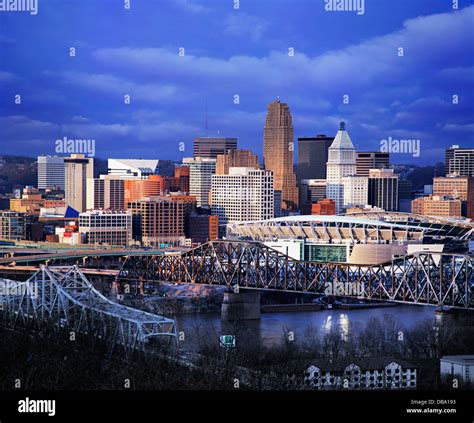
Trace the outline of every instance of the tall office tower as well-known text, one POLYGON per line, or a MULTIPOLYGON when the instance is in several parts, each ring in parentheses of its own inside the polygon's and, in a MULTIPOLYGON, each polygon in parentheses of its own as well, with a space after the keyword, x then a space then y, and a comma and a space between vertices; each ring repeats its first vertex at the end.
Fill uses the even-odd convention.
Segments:
POLYGON ((328 137, 325 135, 318 135, 314 137, 298 137, 298 162, 297 171, 298 183, 304 179, 326 179, 326 164, 328 160, 328 150, 334 140, 334 137, 328 137))
POLYGON ((55 189, 65 190, 65 183, 64 158, 56 156, 38 156, 37 162, 38 168, 38 189, 55 189))
POLYGON ((124 186, 125 184, 125 180, 119 176, 109 175, 100 175, 100 178, 87 179, 87 201, 86 206, 87 210, 124 210, 125 208, 124 198, 125 190, 124 186))
POLYGON ((249 150, 237 149, 235 150, 231 150, 226 154, 217 156, 216 167, 216 175, 225 175, 229 173, 229 167, 249 167, 255 169, 259 169, 258 157, 249 150))
POLYGON ((273 177, 272 172, 267 170, 257 170, 252 168, 240 167, 230 167, 228 175, 212 175, 212 214, 218 216, 221 224, 240 222, 245 221, 267 220, 274 218, 274 200, 273 177))
POLYGON ((386 211, 398 211, 399 204, 398 181, 398 175, 394 174, 393 169, 371 169, 369 173, 369 189, 368 204, 374 207, 382 208, 386 211))
POLYGON ((345 128, 345 123, 341 121, 339 130, 329 149, 327 168, 327 176, 326 197, 335 201, 336 205, 336 214, 340 214, 343 210, 344 204, 344 191, 343 178, 347 176, 352 176, 356 174, 356 169, 355 148, 345 128))
POLYGON ((389 153, 379 152, 356 152, 356 160, 357 176, 361 176, 368 177, 370 169, 385 169, 389 167, 389 153))
POLYGON ((128 179, 124 180, 124 202, 126 207, 129 202, 135 201, 145 197, 156 196, 162 195, 165 189, 165 177, 158 175, 151 175, 146 179, 128 179))
POLYGON ((290 210, 298 208, 298 191, 296 179, 293 167, 294 153, 294 138, 292 120, 288 105, 278 99, 269 104, 264 131, 264 169, 273 171, 274 185, 274 189, 282 192, 282 209, 290 210))
POLYGON ((130 159, 108 159, 108 174, 122 177, 126 179, 134 178, 137 179, 145 179, 151 175, 158 174, 159 160, 130 159))
POLYGON ((474 176, 474 148, 462 148, 458 145, 454 145, 446 150, 445 161, 445 165, 446 175, 453 174, 459 176, 466 176, 470 177, 474 176))
POLYGON ((368 177, 358 176, 352 175, 354 176, 347 176, 342 178, 342 183, 344 187, 344 208, 351 207, 366 206, 368 203, 368 177))
POLYGON ((65 198, 66 204, 70 206, 78 212, 82 212, 86 210, 87 198, 87 179, 94 177, 94 165, 93 158, 88 158, 83 154, 73 154, 69 157, 64 157, 65 179, 65 198))
POLYGON ((211 183, 212 175, 214 175, 216 170, 216 159, 198 157, 196 158, 184 158, 182 163, 189 165, 190 172, 189 189, 189 195, 196 197, 196 203, 198 207, 206 207, 210 205, 209 196, 211 188, 211 183))
POLYGON ((466 177, 448 176, 446 177, 437 177, 433 178, 433 195, 446 197, 447 196, 463 201, 463 206, 462 215, 474 220, 474 177, 466 177))
POLYGON ((200 157, 205 158, 211 158, 216 159, 218 155, 226 154, 229 150, 235 150, 237 147, 237 138, 211 137, 199 137, 194 139, 194 158, 200 157))
POLYGON ((168 197, 147 197, 136 201, 130 202, 129 207, 134 215, 133 224, 134 227, 133 232, 134 239, 140 242, 145 246, 159 246, 164 243, 178 245, 184 243, 185 237, 185 211, 187 206, 185 201, 174 200, 168 197))

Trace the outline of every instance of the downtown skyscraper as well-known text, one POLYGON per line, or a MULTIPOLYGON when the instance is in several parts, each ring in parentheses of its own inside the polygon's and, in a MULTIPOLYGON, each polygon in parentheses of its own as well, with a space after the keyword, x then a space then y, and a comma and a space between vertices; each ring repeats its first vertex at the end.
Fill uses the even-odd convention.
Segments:
POLYGON ((264 163, 265 169, 273 172, 275 191, 281 191, 282 207, 284 209, 291 210, 297 208, 298 202, 298 192, 296 180, 296 175, 293 168, 294 152, 294 130, 291 116, 289 108, 286 103, 282 103, 278 99, 269 104, 264 131, 264 163))
POLYGON ((355 148, 345 128, 345 123, 341 121, 339 130, 329 149, 327 167, 327 181, 326 192, 327 198, 334 200, 336 204, 336 214, 342 213, 345 203, 344 198, 344 190, 351 186, 347 184, 347 177, 356 175, 356 153, 355 148))

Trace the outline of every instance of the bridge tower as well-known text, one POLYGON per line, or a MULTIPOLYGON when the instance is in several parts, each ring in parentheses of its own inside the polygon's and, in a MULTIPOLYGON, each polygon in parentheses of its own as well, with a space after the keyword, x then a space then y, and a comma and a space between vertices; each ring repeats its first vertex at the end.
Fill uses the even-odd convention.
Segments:
POLYGON ((233 291, 224 292, 224 296, 221 308, 221 319, 225 321, 252 320, 257 320, 261 318, 260 292, 256 291, 241 291, 237 293, 233 291))

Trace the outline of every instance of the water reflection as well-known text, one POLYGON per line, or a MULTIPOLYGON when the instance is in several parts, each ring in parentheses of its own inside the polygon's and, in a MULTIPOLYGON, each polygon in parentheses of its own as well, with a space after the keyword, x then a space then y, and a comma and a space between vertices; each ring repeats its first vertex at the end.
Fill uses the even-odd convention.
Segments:
POLYGON ((262 314, 261 320, 245 321, 237 323, 221 322, 220 313, 183 315, 178 317, 178 327, 180 331, 184 331, 186 338, 183 348, 195 349, 204 343, 219 342, 219 335, 237 335, 237 344, 254 346, 258 344, 269 346, 282 343, 287 332, 294 332, 296 340, 303 338, 309 327, 315 328, 318 335, 323 335, 329 333, 333 330, 338 330, 344 340, 363 331, 371 319, 376 318, 383 319, 384 315, 390 316, 400 322, 402 326, 408 329, 427 319, 432 319, 434 324, 438 323, 446 316, 436 315, 434 307, 401 305, 395 307, 358 310, 328 310, 316 312, 276 313, 262 314))
POLYGON ((339 325, 342 339, 345 340, 349 339, 348 338, 349 332, 349 319, 346 313, 339 315, 339 325))
POLYGON ((332 316, 330 315, 328 316, 327 316, 326 320, 323 326, 325 330, 327 333, 331 332, 332 328, 332 316))

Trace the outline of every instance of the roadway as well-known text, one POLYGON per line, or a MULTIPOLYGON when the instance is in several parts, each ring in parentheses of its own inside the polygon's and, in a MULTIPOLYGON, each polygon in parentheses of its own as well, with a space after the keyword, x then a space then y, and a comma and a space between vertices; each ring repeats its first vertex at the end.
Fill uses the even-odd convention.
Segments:
MULTIPOLYGON (((0 265, 0 273, 7 274, 12 271, 16 274, 17 273, 33 273, 39 270, 39 266, 16 266, 0 265)), ((81 272, 87 275, 102 276, 109 276, 114 277, 119 274, 119 270, 113 269, 104 269, 84 268, 80 268, 81 272)), ((51 266, 50 269, 57 272, 66 272, 70 270, 72 266, 51 266)))
MULTIPOLYGON (((189 248, 179 247, 169 249, 102 249, 104 250, 96 249, 71 250, 47 253, 42 252, 29 255, 25 255, 15 256, 15 251, 9 250, 8 253, 14 256, 0 258, 0 265, 10 264, 40 262, 44 262, 54 260, 67 260, 76 258, 79 259, 93 257, 142 256, 152 256, 166 254, 178 254, 189 250, 189 248)), ((18 252, 25 252, 20 250, 18 252)))

